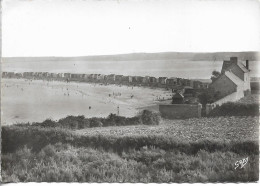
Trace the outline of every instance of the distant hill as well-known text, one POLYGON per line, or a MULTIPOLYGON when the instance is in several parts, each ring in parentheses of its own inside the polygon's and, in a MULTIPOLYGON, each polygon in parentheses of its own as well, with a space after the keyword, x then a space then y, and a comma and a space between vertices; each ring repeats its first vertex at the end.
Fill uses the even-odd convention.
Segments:
POLYGON ((144 60, 174 60, 179 59, 179 60, 202 61, 220 61, 228 59, 233 56, 237 57, 241 60, 245 60, 247 59, 251 61, 256 61, 258 60, 260 56, 259 52, 251 51, 247 51, 249 52, 226 52, 204 53, 199 53, 177 52, 173 52, 151 53, 134 53, 128 54, 106 55, 89 56, 69 57, 5 57, 4 56, 3 61, 8 62, 12 62, 33 61, 37 62, 38 61, 79 61, 77 60, 84 61, 121 61, 144 60))

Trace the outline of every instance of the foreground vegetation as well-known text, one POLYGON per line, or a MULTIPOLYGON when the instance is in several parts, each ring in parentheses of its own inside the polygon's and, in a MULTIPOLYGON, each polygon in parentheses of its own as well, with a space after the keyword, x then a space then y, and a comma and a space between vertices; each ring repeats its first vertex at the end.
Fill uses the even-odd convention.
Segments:
POLYGON ((254 181, 258 180, 258 155, 250 154, 239 154, 227 151, 224 152, 218 151, 210 153, 204 150, 199 150, 195 155, 189 155, 174 149, 167 151, 157 148, 145 148, 138 150, 133 149, 129 152, 123 152, 121 156, 112 152, 107 152, 101 149, 85 148, 75 147, 68 145, 59 143, 55 145, 47 145, 37 153, 25 147, 12 154, 4 154, 2 158, 3 162, 2 166, 4 171, 2 173, 4 181, 16 182, 21 181, 25 182, 32 181, 37 182, 41 181, 48 182, 219 182, 254 181), (247 165, 243 168, 234 169, 234 162, 249 155, 249 161, 247 165))
POLYGON ((215 182, 220 181, 233 182, 240 181, 245 182, 258 180, 259 151, 258 138, 258 117, 222 117, 218 118, 209 118, 178 120, 162 120, 159 125, 117 126, 89 128, 81 130, 72 130, 60 127, 46 127, 33 125, 2 126, 2 177, 5 182, 33 181, 62 182, 215 182), (244 167, 235 169, 235 162, 248 157, 249 161, 244 167))

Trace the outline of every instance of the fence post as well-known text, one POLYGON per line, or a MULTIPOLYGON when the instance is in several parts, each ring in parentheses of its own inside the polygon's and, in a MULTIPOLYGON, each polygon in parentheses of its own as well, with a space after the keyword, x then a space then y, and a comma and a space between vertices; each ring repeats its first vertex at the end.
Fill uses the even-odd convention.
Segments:
POLYGON ((200 119, 201 116, 202 104, 198 104, 198 116, 200 119))
POLYGON ((211 104, 206 104, 206 115, 208 115, 212 109, 212 108, 211 104))

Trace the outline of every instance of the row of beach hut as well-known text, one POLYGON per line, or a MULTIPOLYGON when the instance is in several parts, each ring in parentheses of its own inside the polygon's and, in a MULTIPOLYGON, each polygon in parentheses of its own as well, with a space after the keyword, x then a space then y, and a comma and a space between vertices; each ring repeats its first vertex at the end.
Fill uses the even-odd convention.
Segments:
POLYGON ((208 88, 209 83, 204 83, 199 81, 181 78, 173 77, 167 78, 169 77, 159 77, 159 78, 148 76, 128 76, 112 74, 107 75, 101 74, 87 74, 65 73, 61 73, 39 72, 23 72, 19 73, 9 72, 2 72, 2 77, 7 78, 16 78, 39 79, 56 80, 77 81, 87 82, 106 83, 124 84, 133 85, 145 85, 149 86, 168 87, 170 88, 178 86, 188 86, 196 89, 203 88, 208 88))

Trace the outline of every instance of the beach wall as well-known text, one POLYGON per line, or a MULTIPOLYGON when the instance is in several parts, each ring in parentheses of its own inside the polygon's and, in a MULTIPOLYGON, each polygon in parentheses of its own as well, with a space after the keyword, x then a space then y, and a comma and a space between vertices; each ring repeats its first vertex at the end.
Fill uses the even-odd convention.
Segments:
POLYGON ((159 105, 159 109, 160 113, 163 118, 172 119, 182 119, 193 118, 197 118, 201 117, 201 113, 202 105, 200 104, 196 105, 186 104, 172 104, 170 105, 159 105))

